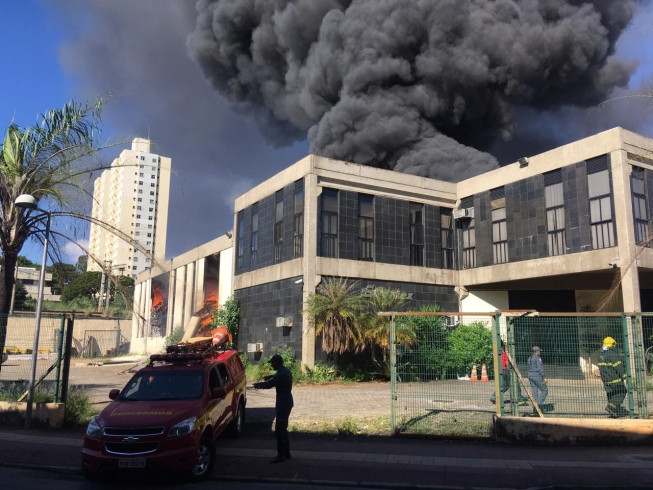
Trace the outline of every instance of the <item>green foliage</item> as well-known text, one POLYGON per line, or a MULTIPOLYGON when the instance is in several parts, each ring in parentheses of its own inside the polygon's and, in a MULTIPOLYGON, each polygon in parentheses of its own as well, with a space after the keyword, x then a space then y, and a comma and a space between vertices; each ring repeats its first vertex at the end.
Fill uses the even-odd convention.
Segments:
POLYGON ((25 309, 25 303, 28 298, 28 294, 26 288, 20 280, 17 280, 15 285, 14 306, 14 310, 21 310, 25 309))
POLYGON ((79 273, 74 265, 58 262, 47 267, 47 272, 52 273, 52 283, 51 290, 52 294, 61 295, 66 286, 72 282, 72 281, 79 273))
MULTIPOLYGON (((398 361, 403 372, 411 373, 413 377, 418 377, 425 380, 430 379, 441 379, 447 376, 447 360, 449 356, 449 333, 445 326, 445 317, 439 316, 403 316, 396 319, 397 330, 408 329, 414 332, 416 339, 415 344, 418 347, 398 348, 398 361)), ((416 311, 423 312, 440 312, 442 308, 438 305, 428 305, 416 311)))
POLYGON ((492 349, 492 338, 490 330, 481 322, 475 322, 468 325, 459 325, 452 331, 448 338, 450 347, 448 353, 450 365, 458 375, 463 375, 470 372, 473 364, 475 364, 479 367, 484 363, 489 366, 493 362, 492 349))
POLYGON ((232 338, 232 346, 238 346, 238 339, 240 319, 240 307, 237 299, 233 297, 229 297, 225 302, 218 310, 211 313, 212 320, 211 323, 211 328, 216 328, 222 325, 226 326, 227 330, 232 338))
POLYGON ((335 381, 335 368, 324 364, 316 363, 313 369, 306 367, 305 371, 303 374, 303 378, 302 382, 310 384, 315 384, 326 383, 335 381))
POLYGON ((185 332, 185 329, 183 325, 176 325, 173 329, 169 336, 165 337, 165 347, 177 344, 181 341, 185 332))
POLYGON ((346 352, 354 350, 361 341, 360 327, 364 321, 365 307, 365 301, 358 291, 358 283, 340 277, 332 278, 328 277, 324 279, 317 288, 315 293, 310 294, 305 306, 305 310, 309 318, 309 325, 315 329, 315 334, 321 336, 321 344, 324 352, 340 355, 346 352))
POLYGON ((95 299, 99 293, 100 289, 102 272, 96 271, 91 271, 79 274, 65 289, 61 298, 62 302, 69 302, 77 298, 82 297, 91 299, 95 299))
POLYGON ((64 425, 73 426, 86 426, 90 420, 97 412, 94 408, 86 391, 79 389, 73 389, 68 392, 65 408, 64 417, 64 425))

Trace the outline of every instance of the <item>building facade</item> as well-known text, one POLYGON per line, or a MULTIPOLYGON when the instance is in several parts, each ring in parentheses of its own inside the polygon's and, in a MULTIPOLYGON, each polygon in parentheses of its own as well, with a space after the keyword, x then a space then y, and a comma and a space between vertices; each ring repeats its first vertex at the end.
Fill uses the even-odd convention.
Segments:
MULTIPOLYGON (((650 246, 650 218, 653 211, 653 140, 618 127, 537 155, 528 155, 511 164, 456 183, 393 172, 310 155, 236 198, 234 210, 234 233, 221 236, 219 244, 204 245, 170 262, 167 289, 187 315, 174 321, 168 312, 166 333, 202 305, 209 276, 202 272, 207 257, 219 252, 220 271, 226 273, 225 259, 230 256, 230 293, 240 302, 241 318, 238 347, 254 360, 290 348, 305 365, 312 366, 324 354, 304 312, 304 304, 325 277, 341 277, 356 280, 360 288, 390 287, 410 294, 409 310, 436 303, 445 312, 485 312, 530 309, 546 312, 612 311, 653 311, 653 252, 650 246)), ((140 339, 148 336, 155 285, 151 280, 162 272, 147 271, 137 278, 137 303, 143 304, 133 327, 140 339)))
POLYGON ((436 303, 445 311, 473 312, 515 309, 564 312, 587 311, 647 311, 653 301, 653 253, 648 245, 653 201, 653 140, 618 127, 454 184, 310 155, 239 197, 235 203, 234 272, 233 291, 241 306, 240 349, 265 355, 290 347, 305 365, 312 366, 320 352, 302 307, 324 277, 346 277, 357 281, 362 288, 391 287, 411 294, 410 309, 436 303))
POLYGON ((122 151, 119 157, 94 182, 92 217, 89 240, 89 255, 87 271, 97 271, 118 270, 133 277, 156 264, 164 261, 165 257, 171 164, 171 159, 151 152, 151 143, 148 139, 136 138, 132 141, 131 149, 122 151), (98 221, 110 226, 112 230, 102 226, 98 221))

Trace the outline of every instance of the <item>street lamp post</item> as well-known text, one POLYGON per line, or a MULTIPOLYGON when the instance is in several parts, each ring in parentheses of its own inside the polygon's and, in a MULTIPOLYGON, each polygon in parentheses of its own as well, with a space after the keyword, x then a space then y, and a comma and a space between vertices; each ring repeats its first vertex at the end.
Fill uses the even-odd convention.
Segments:
POLYGON ((37 362, 42 306, 43 302, 46 266, 51 217, 51 213, 45 210, 38 208, 36 199, 32 196, 27 194, 22 194, 16 198, 15 203, 16 207, 31 210, 39 211, 46 216, 46 226, 45 230, 42 260, 38 286, 38 293, 35 317, 35 328, 30 373, 27 402, 25 416, 25 429, 29 429, 31 425, 32 412, 34 396, 35 378, 37 362))

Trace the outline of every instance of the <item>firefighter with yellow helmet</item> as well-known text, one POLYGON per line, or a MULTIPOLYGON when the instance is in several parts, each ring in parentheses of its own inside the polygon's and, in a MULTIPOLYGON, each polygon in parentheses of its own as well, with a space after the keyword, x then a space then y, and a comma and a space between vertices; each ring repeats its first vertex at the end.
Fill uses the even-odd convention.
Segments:
POLYGON ((626 375, 625 367, 621 357, 615 350, 616 342, 614 338, 607 336, 603 341, 602 350, 598 358, 598 363, 601 379, 603 383, 607 398, 607 403, 606 410, 613 419, 627 414, 626 410, 621 406, 627 393, 627 389, 624 382, 626 375))

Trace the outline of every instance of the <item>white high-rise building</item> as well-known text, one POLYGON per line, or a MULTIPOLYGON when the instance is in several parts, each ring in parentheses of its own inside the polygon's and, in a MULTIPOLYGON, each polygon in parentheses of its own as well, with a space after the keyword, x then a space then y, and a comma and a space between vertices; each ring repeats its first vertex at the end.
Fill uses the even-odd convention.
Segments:
POLYGON ((148 139, 134 138, 131 150, 124 150, 94 182, 92 218, 119 230, 113 231, 92 222, 90 230, 89 245, 88 271, 101 271, 110 267, 115 275, 120 274, 135 276, 144 270, 165 259, 165 253, 171 165, 171 159, 151 152, 151 143, 148 139))

